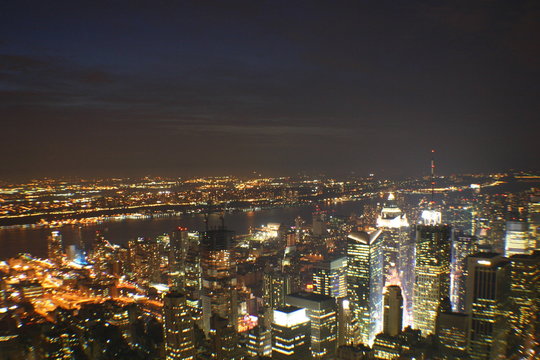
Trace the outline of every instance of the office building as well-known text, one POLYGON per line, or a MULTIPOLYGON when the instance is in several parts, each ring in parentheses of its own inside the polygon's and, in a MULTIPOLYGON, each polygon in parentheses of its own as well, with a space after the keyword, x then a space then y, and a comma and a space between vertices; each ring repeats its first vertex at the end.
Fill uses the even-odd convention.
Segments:
POLYGON ((347 258, 344 256, 336 258, 322 261, 314 265, 313 270, 313 292, 317 294, 325 295, 337 298, 347 297, 346 271, 347 265, 347 258))
POLYGON ((248 337, 246 345, 246 351, 248 355, 253 358, 261 357, 265 356, 270 357, 272 353, 271 333, 270 329, 267 328, 260 324, 259 325, 248 331, 248 337))
POLYGON ((506 221, 505 244, 505 256, 509 257, 513 255, 526 254, 530 254, 534 249, 533 243, 531 245, 528 229, 527 223, 518 221, 506 221))
POLYGON ((510 264, 510 290, 508 318, 510 325, 510 336, 511 346, 510 353, 514 353, 519 354, 525 357, 531 345, 531 341, 535 334, 540 328, 540 251, 535 251, 531 255, 514 255, 509 258, 510 264))
POLYGON ((384 296, 384 308, 383 331, 386 334, 392 336, 397 336, 401 332, 403 325, 403 299, 400 287, 395 285, 387 287, 384 296))
POLYGON ((382 268, 383 264, 382 253, 382 248, 380 239, 381 229, 370 233, 364 232, 354 232, 349 234, 347 240, 347 250, 348 266, 347 273, 348 295, 356 329, 353 341, 355 345, 359 343, 370 346, 375 336, 382 328, 382 301, 383 279, 382 268))
POLYGON ((405 214, 398 206, 393 193, 390 193, 377 219, 377 228, 382 229, 381 240, 383 251, 383 273, 386 278, 397 275, 399 271, 398 267, 399 263, 399 254, 402 246, 406 241, 408 234, 409 223, 405 214))
POLYGON ((174 291, 165 295, 163 301, 164 334, 165 346, 165 354, 167 360, 191 360, 195 358, 194 334, 193 323, 189 309, 186 303, 186 299, 185 295, 174 291))
POLYGON ((508 326, 507 318, 508 298, 510 287, 510 268, 508 260, 497 253, 477 253, 468 257, 468 269, 466 299, 466 312, 469 316, 468 334, 468 352, 472 360, 506 359, 508 326))
POLYGON ((444 360, 450 360, 467 359, 468 326, 469 316, 463 313, 452 312, 450 301, 449 299, 445 299, 441 304, 437 317, 436 333, 435 331, 437 343, 437 359, 444 360))
POLYGON ((308 359, 311 357, 310 344, 310 321, 306 314, 306 309, 293 306, 285 306, 274 310, 272 326, 272 359, 279 360, 308 359))
POLYGON ((286 295, 286 304, 306 309, 306 313, 311 323, 311 354, 314 359, 332 359, 335 357, 337 345, 337 333, 338 329, 337 318, 337 306, 334 298, 329 296, 311 293, 301 292, 286 295))
POLYGON ((442 300, 449 296, 450 286, 450 266, 451 236, 450 227, 443 225, 416 225, 416 255, 415 278, 413 300, 413 328, 421 330, 423 337, 435 332, 436 318, 439 307, 442 300))
POLYGON ((540 251, 540 189, 533 189, 533 193, 530 197, 528 205, 528 214, 527 221, 529 225, 529 236, 531 244, 530 245, 536 249, 540 251))
POLYGON ((452 310, 456 312, 465 312, 465 283, 467 272, 466 266, 467 262, 466 257, 479 251, 478 248, 477 238, 475 236, 471 236, 459 234, 455 234, 452 237, 451 273, 450 294, 450 298, 452 306, 452 310))
POLYGON ((63 254, 63 249, 62 236, 59 231, 52 231, 47 240, 47 251, 48 259, 58 264, 62 264, 63 254))
POLYGON ((223 224, 215 228, 209 229, 203 233, 200 243, 201 251, 202 291, 201 290, 202 312, 202 320, 203 330, 208 334, 210 330, 210 320, 213 314, 228 320, 233 327, 237 328, 237 299, 236 288, 237 282, 236 271, 236 263, 233 257, 232 249, 234 244, 233 239, 234 233, 226 229, 223 224))

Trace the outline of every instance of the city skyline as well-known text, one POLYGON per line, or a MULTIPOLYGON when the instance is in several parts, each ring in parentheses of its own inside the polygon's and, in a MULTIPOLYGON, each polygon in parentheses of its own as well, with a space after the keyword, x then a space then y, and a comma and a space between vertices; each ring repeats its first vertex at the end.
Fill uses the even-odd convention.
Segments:
POLYGON ((0 175, 0 360, 535 360, 540 358, 540 176, 538 136, 540 132, 540 2, 532 0, 437 1, 191 1, 53 1, 19 0, 0 3, 0 151, 3 160, 0 175))

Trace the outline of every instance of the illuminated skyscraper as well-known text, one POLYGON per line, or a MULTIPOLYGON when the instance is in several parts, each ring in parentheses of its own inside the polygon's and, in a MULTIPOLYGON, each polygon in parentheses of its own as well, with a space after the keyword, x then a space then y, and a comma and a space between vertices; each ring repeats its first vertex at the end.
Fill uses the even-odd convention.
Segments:
POLYGON ((177 292, 169 292, 164 298, 163 314, 164 318, 164 333, 166 360, 191 360, 195 358, 194 336, 193 323, 189 309, 186 303, 186 296, 177 292))
POLYGON ((397 336, 401 332, 403 325, 403 299, 400 287, 395 285, 391 286, 388 286, 384 295, 384 313, 383 332, 388 335, 393 336, 397 336))
POLYGON ((417 225, 416 230, 416 256, 415 277, 413 301, 413 328, 421 330, 422 335, 426 336, 435 332, 436 318, 439 307, 442 300, 450 295, 450 268, 451 232, 449 227, 445 225, 417 225))
POLYGON ((533 189, 533 193, 530 198, 528 205, 528 215, 529 233, 531 244, 535 249, 540 250, 540 189, 533 189))
POLYGON ((508 317, 510 324, 511 353, 517 353, 526 358, 529 348, 533 342, 534 337, 540 329, 540 251, 536 251, 530 255, 515 255, 509 258, 511 270, 510 300, 508 317))
POLYGON ((48 252, 47 252, 49 260, 50 260, 58 264, 62 263, 63 252, 62 235, 57 231, 52 231, 48 238, 47 244, 47 248, 48 252))
POLYGON ((377 228, 384 230, 380 237, 382 238, 384 275, 388 277, 392 276, 392 270, 398 270, 399 254, 401 246, 404 242, 408 234, 407 231, 409 224, 406 216, 397 205, 393 193, 390 193, 382 209, 380 214, 377 219, 377 228))
POLYGON ((306 309, 293 306, 285 306, 274 310, 272 326, 272 359, 283 360, 288 360, 307 359, 311 358, 310 345, 310 321, 306 314, 306 309))
POLYGON ((329 296, 303 292, 291 294, 286 296, 286 304, 306 309, 306 313, 311 323, 311 352, 313 359, 333 359, 335 356, 337 341, 337 306, 334 298, 329 296))
POLYGON ((465 312, 465 281, 467 272, 466 269, 466 257, 478 251, 477 237, 472 236, 468 236, 457 234, 452 237, 451 277, 451 294, 450 298, 452 306, 452 310, 458 312, 465 312))
POLYGON ((519 254, 530 254, 534 250, 534 246, 530 242, 530 237, 528 231, 527 223, 523 222, 515 221, 506 221, 505 246, 505 256, 508 257, 519 254))
POLYGON ((497 253, 478 253, 468 257, 468 269, 466 299, 466 313, 470 315, 468 328, 469 332, 468 340, 469 346, 468 352, 472 360, 506 359, 508 324, 506 319, 510 284, 509 261, 497 253))
POLYGON ((272 352, 271 335, 270 329, 266 328, 261 324, 252 329, 248 331, 248 337, 246 347, 248 356, 255 358, 262 356, 271 356, 272 352))
POLYGON ((330 260, 325 260, 314 265, 313 272, 313 293, 330 296, 336 298, 341 298, 347 296, 346 274, 347 258, 343 256, 330 260))
POLYGON ((385 283, 395 285, 400 283, 402 290, 402 294, 406 299, 405 305, 406 319, 410 318, 410 313, 412 309, 412 300, 414 273, 414 242, 411 241, 409 223, 405 213, 398 206, 393 193, 390 193, 377 219, 377 227, 383 231, 381 235, 381 241, 383 249, 383 263, 385 283))
POLYGON ((236 264, 232 253, 234 232, 227 230, 222 224, 216 228, 209 229, 202 234, 201 245, 202 292, 201 296, 203 312, 203 329, 207 334, 210 330, 210 320, 213 313, 229 321, 233 328, 237 328, 237 300, 236 287, 237 283, 236 270, 236 264))
POLYGON ((348 296, 352 310, 353 318, 357 328, 357 333, 354 340, 355 343, 362 343, 370 346, 375 336, 382 329, 382 301, 383 279, 382 268, 383 264, 381 243, 380 239, 381 229, 370 233, 364 232, 355 232, 348 235, 347 244, 347 255, 348 261, 347 276, 348 296))

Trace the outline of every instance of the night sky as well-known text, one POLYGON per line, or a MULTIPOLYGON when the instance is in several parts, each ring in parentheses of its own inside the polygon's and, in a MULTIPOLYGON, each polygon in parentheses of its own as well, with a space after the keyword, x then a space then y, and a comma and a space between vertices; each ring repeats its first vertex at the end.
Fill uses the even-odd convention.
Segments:
POLYGON ((54 1, 5 0, 0 2, 0 151, 2 155, 1 177, 179 175, 247 175, 256 170, 264 175, 286 175, 300 172, 363 175, 373 172, 381 176, 422 176, 429 171, 430 150, 435 147, 440 174, 539 168, 540 140, 540 1, 530 1, 310 1, 54 1))

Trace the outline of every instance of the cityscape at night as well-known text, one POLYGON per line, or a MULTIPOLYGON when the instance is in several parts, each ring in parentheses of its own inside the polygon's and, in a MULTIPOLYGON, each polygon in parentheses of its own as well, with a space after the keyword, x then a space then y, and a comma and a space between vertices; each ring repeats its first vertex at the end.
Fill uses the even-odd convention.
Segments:
POLYGON ((152 1, 40 1, 0 1, 0 150, 3 154, 0 175, 0 360, 265 360, 540 360, 540 3, 531 0, 407 1, 152 1))

